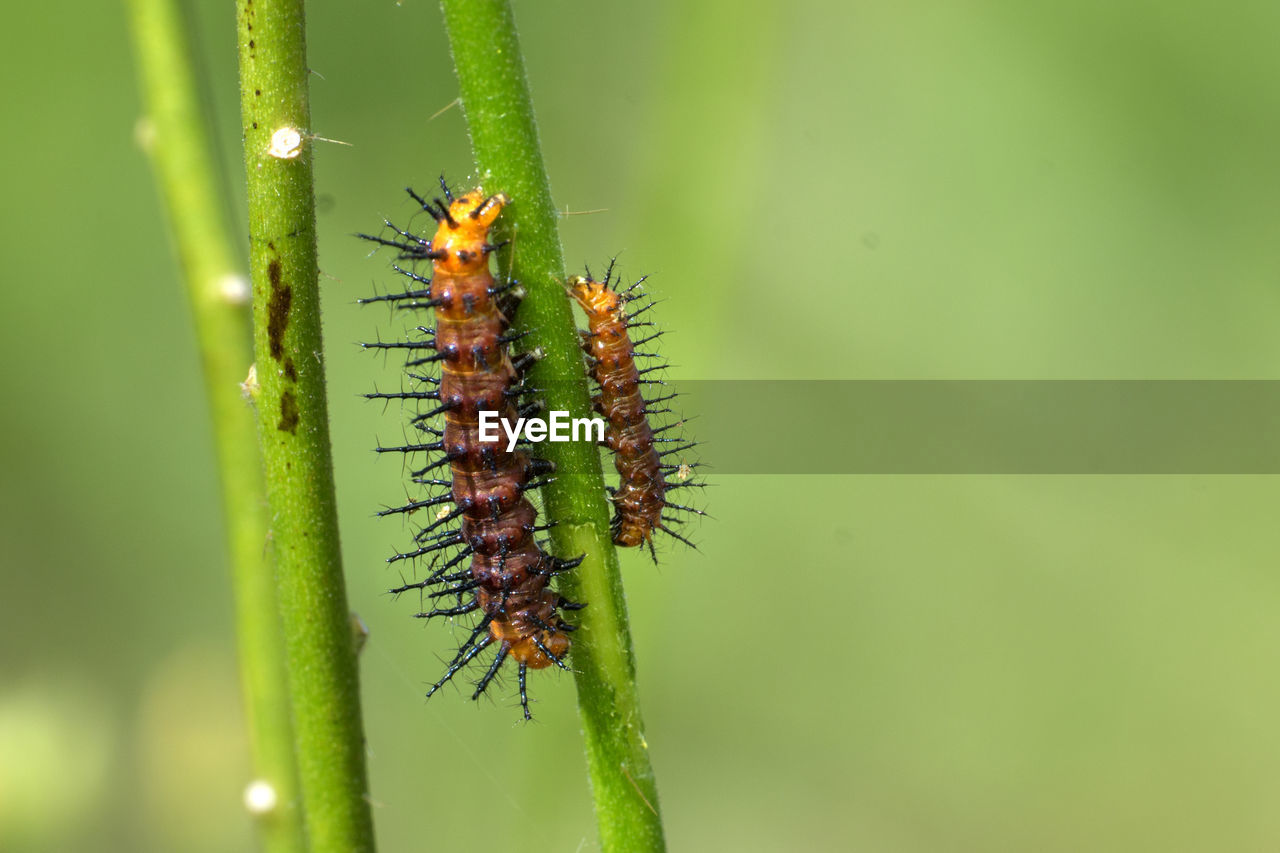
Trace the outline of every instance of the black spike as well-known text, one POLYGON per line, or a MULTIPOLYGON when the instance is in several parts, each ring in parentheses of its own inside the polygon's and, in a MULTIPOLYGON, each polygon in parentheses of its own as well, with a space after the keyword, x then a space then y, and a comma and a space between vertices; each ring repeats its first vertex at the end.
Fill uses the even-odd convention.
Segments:
POLYGON ((556 481, 555 477, 548 477, 542 479, 530 480, 521 485, 519 488, 522 493, 538 489, 556 481))
POLYGON ((556 466, 554 462, 548 459, 537 457, 530 457, 526 472, 529 477, 536 477, 552 473, 556 470, 556 466))
POLYGON ((567 672, 573 671, 564 663, 562 659, 554 655, 547 647, 536 635, 531 638, 536 647, 558 667, 567 672))
POLYGON ((400 293, 390 293, 359 299, 357 300, 357 304, 369 304, 379 302, 396 302, 408 299, 430 298, 430 290, 407 290, 400 293))
POLYGON ((552 556, 549 559, 554 563, 553 567, 548 571, 551 573, 561 573, 569 571, 576 568, 581 565, 585 558, 585 554, 575 558, 569 559, 565 559, 552 556))
MULTIPOLYGON (((402 268, 397 265, 393 264, 392 269, 396 272, 417 282, 423 284, 430 286, 431 282, 430 278, 418 274, 412 271, 402 268)), ((421 295, 430 297, 429 291, 421 293, 421 295)))
MULTIPOLYGON (((449 458, 446 456, 432 462, 423 468, 410 472, 410 477, 420 477, 437 468, 446 466, 450 462, 449 458)), ((441 441, 436 444, 442 444, 441 441)))
MULTIPOLYGON (((660 459, 661 458, 684 452, 698 446, 698 442, 690 442, 680 447, 670 448, 662 450, 659 454, 660 459)), ((655 438, 653 442, 658 443, 672 441, 678 441, 681 439, 659 439, 655 438)))
POLYGON ((446 535, 451 538, 441 540, 434 544, 421 547, 412 552, 398 553, 387 559, 387 563, 393 563, 408 559, 414 559, 435 552, 444 550, 465 543, 459 531, 446 531, 446 535))
MULTIPOLYGON (((643 275, 635 282, 624 291, 619 292, 624 296, 642 285, 646 281, 649 276, 647 275, 643 275)), ((641 297, 631 297, 629 301, 640 298, 641 297)))
POLYGON ((656 332, 642 339, 632 341, 633 349, 644 344, 662 337, 666 334, 665 330, 664 331, 656 332))
POLYGON ((451 216, 450 207, 448 203, 437 198, 434 202, 441 212, 442 216, 451 228, 456 229, 458 225, 457 221, 451 216))
POLYGON ((419 350, 434 349, 434 340, 427 341, 363 342, 359 345, 364 349, 378 349, 389 350, 398 349, 419 350))
POLYGON ((450 595, 459 595, 477 588, 481 585, 481 581, 474 579, 466 583, 433 592, 428 595, 429 598, 438 598, 450 595))
POLYGON ((699 550, 696 545, 686 538, 672 530, 664 525, 657 525, 658 529, 659 529, 691 548, 695 550, 699 550))
POLYGON ((527 669, 526 664, 520 663, 518 670, 518 685, 519 689, 520 703, 523 709, 524 718, 527 722, 532 720, 532 715, 529 706, 526 687, 527 669))
POLYGON ((471 219, 478 219, 481 213, 491 204, 495 197, 496 196, 489 196, 474 208, 469 214, 471 219))
POLYGON ((693 463, 683 463, 676 465, 660 465, 658 470, 665 471, 677 471, 682 467, 686 467, 691 470, 693 470, 704 467, 710 467, 707 463, 701 462, 695 462, 693 463))
POLYGON ((375 452, 380 453, 397 452, 401 453, 432 452, 441 450, 443 445, 442 441, 423 444, 409 444, 400 446, 374 447, 375 452))
POLYGON ((453 511, 439 518, 427 526, 421 529, 415 534, 414 541, 420 543, 430 538, 429 534, 463 514, 463 510, 456 507, 453 511))
POLYGON ((438 497, 419 501, 414 501, 402 506, 385 509, 376 513, 376 517, 384 517, 395 514, 411 513, 419 509, 438 505, 452 501, 452 497, 449 493, 438 497))
POLYGON ((494 660, 485 674, 476 684, 476 689, 472 696, 472 700, 477 700, 485 691, 500 669, 509 654, 509 648, 504 644, 499 649, 494 660))
MULTIPOLYGON (((628 321, 647 312, 653 308, 653 307, 666 301, 665 299, 651 299, 647 304, 635 311, 628 311, 627 313, 628 321)), ((628 328, 629 328, 633 325, 629 321, 628 328)))
POLYGON ((355 233, 356 237, 376 244, 388 247, 395 248, 408 255, 416 251, 420 251, 421 247, 417 242, 415 237, 415 244, 412 245, 386 239, 378 236, 361 233, 355 233))
POLYGON ((387 392, 375 392, 361 395, 367 399, 416 399, 420 400, 424 399, 439 400, 439 391, 428 391, 426 392, 399 392, 395 393, 387 392))
POLYGON ((414 614, 414 618, 427 619, 433 618, 439 616, 448 616, 450 617, 464 614, 475 611, 479 607, 478 603, 474 600, 465 604, 450 608, 437 608, 430 611, 422 612, 414 614))
POLYGON ((420 196, 410 187, 405 187, 406 193, 416 202, 420 205, 421 209, 431 215, 433 219, 439 223, 441 216, 427 201, 420 196))
POLYGON ((487 630, 489 620, 486 619, 478 626, 471 639, 460 648, 458 654, 448 668, 444 676, 429 689, 426 695, 428 699, 441 687, 450 680, 493 641, 491 637, 486 635, 482 641, 474 645, 481 628, 487 630))

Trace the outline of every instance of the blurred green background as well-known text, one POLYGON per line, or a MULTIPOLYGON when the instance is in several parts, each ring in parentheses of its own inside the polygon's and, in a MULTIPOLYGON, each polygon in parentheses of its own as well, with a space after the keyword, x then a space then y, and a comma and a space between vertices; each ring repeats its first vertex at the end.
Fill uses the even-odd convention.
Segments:
MULTIPOLYGON (((948 3, 727 2, 618 4, 520 0, 517 11, 557 204, 605 213, 563 219, 566 254, 574 266, 623 252, 624 274, 649 273, 676 378, 1278 378, 1280 7, 1273 3, 952 2, 948 3)), ((624 556, 644 707, 671 847, 681 850, 1265 850, 1280 844, 1280 712, 1275 477, 713 477, 697 552, 671 548, 657 570, 638 553, 624 556)), ((240 799, 247 777, 211 444, 191 329, 147 162, 132 139, 141 110, 121 7, 13 5, 0 38, 6 69, 4 256, 0 625, 0 849, 226 851, 250 844, 240 799)), ((407 535, 372 512, 403 495, 399 465, 368 452, 377 439, 400 435, 399 417, 357 397, 396 372, 352 345, 374 336, 387 315, 352 304, 389 279, 385 263, 348 235, 407 214, 402 186, 470 177, 465 128, 457 109, 430 118, 456 96, 438 10, 431 1, 316 3, 309 21, 314 133, 354 144, 319 148, 316 169, 333 434, 350 601, 373 632, 362 662, 372 790, 380 844, 389 851, 475 846, 574 851, 596 848, 571 678, 538 674, 536 724, 519 725, 510 684, 477 706, 453 691, 421 700, 457 637, 383 594, 396 578, 381 562, 407 535)), ((192 9, 237 217, 243 216, 231 3, 203 3, 192 9)), ((759 441, 786 439, 792 420, 759 401, 759 441)))

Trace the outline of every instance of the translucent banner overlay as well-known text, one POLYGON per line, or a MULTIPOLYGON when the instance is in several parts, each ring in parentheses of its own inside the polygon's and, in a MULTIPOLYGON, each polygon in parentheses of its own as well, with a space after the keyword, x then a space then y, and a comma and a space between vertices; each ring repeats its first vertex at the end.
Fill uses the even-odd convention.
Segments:
POLYGON ((702 443, 694 450, 680 453, 674 462, 702 460, 717 474, 1280 474, 1280 381, 671 381, 666 388, 654 386, 646 396, 677 391, 673 414, 688 418, 685 435, 702 443))

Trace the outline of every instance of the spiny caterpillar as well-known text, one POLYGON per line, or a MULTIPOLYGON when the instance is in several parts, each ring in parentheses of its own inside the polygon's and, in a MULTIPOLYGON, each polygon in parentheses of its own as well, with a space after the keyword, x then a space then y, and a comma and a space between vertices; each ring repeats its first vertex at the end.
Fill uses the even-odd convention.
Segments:
POLYGON ((388 302, 399 309, 434 312, 435 327, 420 326, 408 340, 364 344, 368 349, 406 350, 406 370, 414 390, 365 395, 372 399, 397 399, 431 407, 412 416, 411 428, 433 439, 376 449, 379 453, 439 454, 439 458, 410 473, 414 485, 447 487, 449 491, 385 510, 378 515, 408 514, 438 506, 433 519, 416 530, 413 549, 392 556, 389 562, 430 558, 429 577, 391 590, 394 595, 415 589, 434 604, 418 618, 453 617, 478 611, 482 615, 440 679, 426 693, 430 697, 492 644, 498 651, 475 687, 472 700, 481 696, 509 657, 518 664, 519 696, 525 719, 531 719, 526 687, 527 670, 557 666, 565 670, 573 626, 563 621, 559 612, 586 606, 566 600, 547 586, 553 575, 576 567, 582 559, 564 560, 545 553, 535 539, 537 512, 526 496, 554 466, 519 449, 508 451, 503 443, 480 442, 478 431, 479 411, 496 411, 511 419, 538 411, 538 403, 517 404, 529 391, 523 387, 523 371, 540 356, 535 351, 512 360, 508 346, 520 336, 507 332, 520 292, 514 284, 497 285, 489 269, 489 255, 500 247, 488 242, 488 231, 509 199, 503 194, 488 196, 478 189, 455 198, 441 178, 445 200, 426 201, 409 189, 408 193, 438 224, 430 242, 386 223, 402 239, 357 235, 398 251, 400 260, 432 262, 431 278, 393 264, 393 268, 416 284, 403 292, 376 296, 360 302, 388 302), (425 376, 420 367, 438 362, 440 376, 425 376), (452 477, 443 480, 432 472, 447 465, 452 477), (443 430, 431 424, 442 414, 443 430))
POLYGON ((652 536, 659 529, 693 548, 693 543, 669 526, 684 521, 665 510, 705 514, 700 510, 670 501, 669 492, 682 488, 701 488, 704 484, 689 481, 692 471, 700 463, 668 462, 696 446, 696 442, 658 436, 683 426, 682 420, 653 429, 648 416, 672 411, 658 406, 677 397, 672 393, 644 399, 642 385, 663 385, 662 381, 641 378, 666 368, 661 363, 639 368, 635 359, 657 357, 636 348, 662 336, 656 331, 633 343, 628 330, 638 327, 652 327, 654 323, 635 319, 653 306, 652 299, 635 311, 627 311, 628 304, 648 296, 635 293, 646 278, 619 292, 612 278, 615 263, 611 261, 603 283, 579 275, 568 279, 568 291, 588 317, 588 329, 582 332, 582 346, 591 363, 591 373, 600 391, 593 399, 595 409, 607 419, 606 444, 612 451, 621 482, 612 495, 615 511, 611 526, 613 543, 626 547, 647 545, 651 556, 657 561, 652 536), (674 445, 659 452, 658 444, 674 445))

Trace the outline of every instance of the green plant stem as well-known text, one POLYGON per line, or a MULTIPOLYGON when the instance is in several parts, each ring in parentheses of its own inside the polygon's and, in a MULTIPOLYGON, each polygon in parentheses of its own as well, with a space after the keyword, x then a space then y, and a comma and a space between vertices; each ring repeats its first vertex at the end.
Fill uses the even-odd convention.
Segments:
POLYGON ((305 845, 299 809, 293 735, 284 678, 284 640, 280 629, 274 576, 266 550, 266 527, 262 477, 253 412, 242 397, 239 385, 249 371, 251 335, 247 300, 240 293, 232 240, 227 232, 225 213, 217 189, 217 172, 191 66, 189 42, 180 11, 173 0, 130 0, 131 21, 147 115, 141 132, 153 164, 184 274, 202 359, 217 454, 231 567, 243 698, 254 778, 271 786, 277 805, 257 815, 263 849, 269 853, 303 853, 305 845))
POLYGON ((248 199, 255 356, 260 387, 256 400, 284 632, 306 828, 310 847, 316 853, 371 851, 374 846, 367 787, 356 658, 341 565, 323 369, 308 90, 303 3, 299 0, 237 0, 237 26, 248 199), (297 146, 287 144, 290 129, 301 135, 297 146))
MULTIPOLYGON (((502 216, 499 236, 513 239, 509 257, 512 275, 524 284, 528 294, 517 315, 521 326, 532 330, 530 346, 541 346, 547 355, 534 369, 533 384, 543 389, 547 408, 585 415, 591 407, 576 325, 564 289, 564 261, 557 228, 557 218, 541 153, 533 109, 512 12, 506 0, 443 0, 442 4, 476 162, 487 192, 506 192, 513 201, 502 216)), ((551 532, 558 555, 586 555, 581 567, 559 578, 559 587, 569 598, 590 602, 580 614, 580 630, 575 634, 572 658, 602 848, 607 851, 653 851, 665 849, 656 786, 647 750, 635 681, 635 667, 617 557, 609 533, 610 513, 598 449, 592 443, 547 443, 540 450, 557 465, 556 480, 542 492, 548 516, 558 524, 551 532)))

